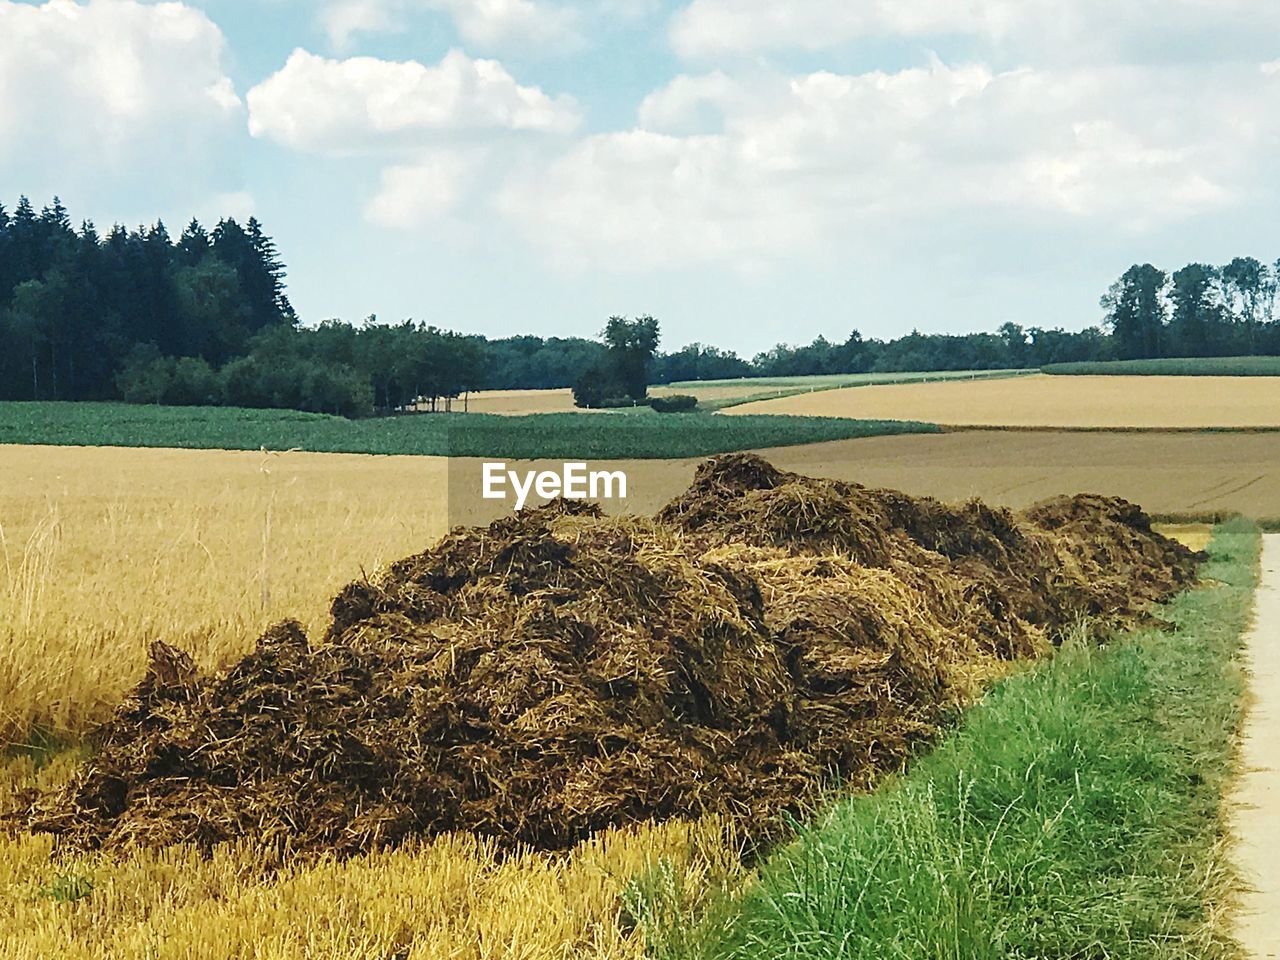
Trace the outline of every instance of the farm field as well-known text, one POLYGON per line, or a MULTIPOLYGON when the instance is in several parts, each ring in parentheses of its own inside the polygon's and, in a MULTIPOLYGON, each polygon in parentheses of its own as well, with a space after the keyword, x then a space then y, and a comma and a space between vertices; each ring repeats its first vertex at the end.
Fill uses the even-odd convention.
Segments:
POLYGON ((0 446, 0 609, 0 739, 35 725, 54 733, 79 732, 140 677, 151 639, 174 639, 207 667, 242 654, 268 624, 289 615, 316 629, 326 621, 329 597, 344 583, 436 540, 446 527, 446 466, 442 458, 333 456, 220 451, 0 446))
MULTIPOLYGON (((963 371, 880 373, 755 378, 696 381, 681 381, 650 387, 650 394, 658 397, 684 394, 696 396, 703 410, 714 410, 748 401, 844 387, 878 384, 898 384, 955 380, 994 379, 1031 374, 1035 371, 1015 370, 994 370, 990 371, 963 371)), ((470 411, 508 415, 583 411, 575 407, 571 389, 484 391, 472 395, 468 401, 470 411)))
POLYGON ((896 487, 914 494, 956 500, 977 496, 1000 505, 1019 507, 1062 492, 1089 491, 1123 496, 1157 515, 1207 514, 1236 512, 1259 519, 1280 517, 1280 433, 1132 433, 971 431, 949 433, 929 438, 873 438, 855 443, 820 444, 767 454, 789 470, 855 480, 869 485, 896 487))
MULTIPOLYGON (((1134 433, 967 430, 934 435, 873 437, 759 451, 780 468, 814 476, 829 477, 951 501, 979 498, 994 504, 1018 508, 1055 495, 1087 491, 1122 496, 1161 516, 1208 516, 1238 513, 1265 520, 1280 519, 1280 433, 1134 433)), ((699 460, 599 461, 603 465, 625 469, 629 480, 629 509, 642 514, 655 510, 687 485, 699 460)), ((455 457, 451 464, 454 476, 472 475, 472 487, 479 484, 481 461, 455 457)), ((494 518, 499 507, 473 515, 476 520, 494 518)), ((552 461, 531 461, 538 468, 553 468, 552 461)))
MULTIPOLYGON (((236 658, 267 622, 292 613, 317 636, 335 586, 431 543, 442 530, 443 461, 430 458, 0 446, 0 516, 5 518, 3 674, 6 738, 32 744, 0 761, 0 802, 32 786, 48 791, 72 775, 83 754, 57 751, 105 714, 144 669, 146 642, 162 637, 192 651, 204 668, 236 658)), ((666 924, 677 917, 696 917, 725 891, 753 881, 738 860, 736 840, 723 824, 709 820, 608 832, 564 854, 530 853, 503 858, 494 846, 459 836, 338 862, 280 863, 246 845, 231 845, 207 859, 190 850, 98 854, 51 860, 49 838, 1 835, 0 954, 26 960, 55 955, 76 958, 150 958, 299 957, 333 960, 367 956, 487 958, 493 956, 638 958, 663 939, 666 924)), ((644 512, 687 485, 696 462, 628 461, 642 486, 644 512)), ((852 470, 856 443, 824 445, 822 464, 852 470)))
MULTIPOLYGON (((0 693, 4 738, 29 745, 0 760, 0 805, 21 789, 51 789, 72 775, 83 754, 58 751, 103 717, 145 669, 147 642, 161 638, 191 652, 205 670, 243 655, 266 623, 296 615, 318 637, 336 587, 432 543, 446 528, 447 462, 438 458, 187 450, 0 446, 0 504, 5 562, 0 604, 0 693)), ((1 916, 0 955, 29 960, 55 955, 77 958, 300 957, 322 960, 370 956, 487 958, 493 956, 638 958, 663 937, 661 923, 699 915, 706 903, 748 880, 732 831, 709 819, 606 833, 564 855, 535 853, 503 858, 494 846, 457 836, 338 863, 275 864, 266 853, 235 844, 206 859, 191 851, 90 855, 51 861, 48 837, 0 836, 1 916), (412 920, 434 917, 428 931, 412 920)), ((967 463, 995 470, 1002 456, 1044 469, 1047 457, 998 446, 1009 439, 1046 440, 1048 435, 998 432, 867 439, 769 451, 778 467, 904 487, 942 485, 967 463), (885 444, 911 440, 947 447, 931 454, 885 444)), ((648 514, 688 485, 698 460, 623 460, 637 490, 628 509, 648 514)), ((1223 435, 1205 437, 1133 435, 1119 440, 1265 441, 1269 435, 1223 435)), ((1143 455, 1189 460, 1193 446, 1160 449, 1132 451, 1131 481, 1143 455)), ((1071 489, 1072 479, 1044 478, 1046 492, 1071 489)), ((1221 464, 1231 449, 1221 445, 1199 457, 1221 464)), ((1004 490, 1004 500, 1027 501, 1026 490, 1004 490)), ((1102 435, 1070 434, 1060 440, 1096 442, 1102 435)), ((1178 531, 1185 536, 1205 538, 1204 527, 1178 531)))
POLYGON ((922 419, 947 425, 1029 428, 1127 429, 1280 428, 1280 378, 1259 377, 1069 376, 1034 375, 993 381, 931 383, 835 390, 746 404, 725 410, 728 415, 776 414, 916 420, 922 419))
MULTIPOLYGON (((205 667, 242 653, 268 623, 292 615, 313 631, 325 622, 329 598, 339 585, 435 542, 450 522, 446 460, 433 458, 212 451, 0 446, 0 495, 5 581, 0 671, 0 723, 9 734, 34 724, 56 731, 77 730, 96 720, 141 673, 150 639, 177 640, 205 667)), ((976 497, 1017 508, 1058 493, 1088 490, 1124 496, 1158 514, 1177 515, 1236 511, 1258 517, 1280 517, 1280 434, 1064 434, 973 431, 931 436, 871 438, 764 451, 780 468, 954 500, 976 497)), ((698 460, 609 461, 629 474, 629 511, 648 515, 689 485, 698 460)), ((451 471, 479 470, 479 461, 461 460, 451 471)))
POLYGON ((0 403, 0 444, 36 444, 248 450, 258 449, 391 455, 525 457, 608 457, 659 458, 700 456, 752 448, 890 433, 936 431, 936 426, 895 421, 880 423, 862 422, 843 418, 715 417, 698 414, 588 416, 552 413, 514 417, 483 414, 414 414, 357 420, 294 411, 207 407, 174 407, 95 403, 0 403))

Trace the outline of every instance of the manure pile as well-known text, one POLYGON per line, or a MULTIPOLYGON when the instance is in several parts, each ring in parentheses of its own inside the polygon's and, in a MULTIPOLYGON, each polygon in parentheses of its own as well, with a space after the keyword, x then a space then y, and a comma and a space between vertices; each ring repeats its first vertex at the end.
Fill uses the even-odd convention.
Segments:
POLYGON ((1152 531, 1146 515, 1124 500, 1092 496, 1055 499, 1018 514, 973 502, 960 506, 780 472, 755 455, 732 454, 702 464, 690 489, 653 519, 605 518, 594 507, 560 501, 480 528, 455 530, 433 549, 394 564, 377 579, 350 584, 334 599, 328 633, 311 642, 292 621, 271 628, 247 657, 214 676, 199 676, 186 654, 156 642, 146 677, 95 736, 97 754, 64 791, 32 799, 22 821, 83 848, 252 839, 300 851, 344 855, 449 831, 473 831, 508 844, 560 850, 601 828, 628 822, 717 812, 735 820, 747 838, 765 839, 835 782, 862 789, 903 761, 1012 661, 1040 656, 1085 616, 1102 627, 1124 626, 1194 580, 1198 555, 1152 531))

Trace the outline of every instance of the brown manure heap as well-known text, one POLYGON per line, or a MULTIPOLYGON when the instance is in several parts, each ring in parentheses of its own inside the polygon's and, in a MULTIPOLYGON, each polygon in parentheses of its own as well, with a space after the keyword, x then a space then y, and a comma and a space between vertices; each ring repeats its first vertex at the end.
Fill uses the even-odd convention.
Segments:
POLYGON ((786 813, 799 814, 833 783, 861 789, 898 766, 1012 662, 1042 655, 1085 617, 1101 628, 1124 626, 1194 580, 1198 555, 1152 531, 1146 515, 1124 500, 1094 496, 1055 499, 1018 514, 973 502, 958 506, 778 471, 757 456, 734 453, 702 464, 690 489, 653 519, 605 518, 592 506, 560 502, 479 528, 455 530, 434 548, 340 591, 326 636, 312 642, 290 621, 270 629, 246 658, 215 675, 199 676, 186 654, 156 642, 147 676, 95 736, 96 754, 65 790, 31 800, 19 819, 79 847, 190 842, 205 846, 236 838, 282 845, 292 851, 345 855, 450 831, 473 831, 508 844, 561 850, 600 828, 635 821, 720 813, 755 840, 772 836, 786 813))

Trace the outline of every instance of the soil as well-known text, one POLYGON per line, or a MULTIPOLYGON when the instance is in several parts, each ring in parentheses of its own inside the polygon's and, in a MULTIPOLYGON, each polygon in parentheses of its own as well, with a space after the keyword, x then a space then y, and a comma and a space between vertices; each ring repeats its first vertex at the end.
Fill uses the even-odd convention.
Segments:
POLYGON ((748 842, 770 840, 832 787, 863 790, 903 763, 1014 663, 1049 654, 1066 633, 1086 624, 1097 633, 1143 620, 1150 606, 1193 582, 1199 555, 1153 531, 1141 509, 1116 497, 1059 497, 1018 513, 974 502, 958 505, 783 472, 752 454, 730 454, 703 463, 690 488, 651 519, 603 516, 594 506, 559 501, 479 528, 457 529, 433 548, 339 592, 325 636, 311 639, 292 621, 268 630, 252 653, 223 671, 202 676, 184 652, 156 642, 147 676, 95 735, 96 754, 66 789, 29 800, 19 819, 78 848, 251 840, 299 852, 347 855, 452 831, 471 831, 507 845, 562 850, 603 827, 716 813, 732 819, 748 842))

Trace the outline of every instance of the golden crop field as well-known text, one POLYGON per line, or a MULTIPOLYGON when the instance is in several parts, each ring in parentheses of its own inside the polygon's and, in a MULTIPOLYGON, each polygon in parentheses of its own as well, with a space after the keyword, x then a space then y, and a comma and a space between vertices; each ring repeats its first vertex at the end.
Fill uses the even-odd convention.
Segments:
MULTIPOLYGON (((491 845, 468 835, 445 836, 420 846, 364 855, 342 863, 329 859, 281 863, 247 845, 226 845, 206 857, 189 848, 137 849, 121 855, 58 856, 47 837, 0 836, 0 955, 9 960, 350 960, 357 958, 566 960, 577 956, 614 960, 644 956, 643 931, 624 910, 627 884, 648 881, 670 890, 674 907, 691 908, 709 891, 726 888, 743 874, 734 844, 717 821, 710 819, 694 824, 676 822, 600 834, 564 855, 530 853, 499 858, 491 845)), ((73 762, 63 758, 38 771, 23 757, 0 764, 0 805, 7 805, 14 791, 39 783, 49 785, 70 774, 73 762)))
MULTIPOLYGON (((4 558, 0 573, 0 742, 0 809, 8 809, 15 792, 67 778, 80 760, 73 748, 40 768, 21 746, 35 734, 70 742, 104 717, 144 672, 148 642, 159 637, 191 651, 206 669, 243 655, 266 625, 284 616, 298 616, 316 636, 326 623, 328 600, 342 583, 430 545, 444 530, 444 463, 436 458, 0 446, 0 516, 4 558)), ((620 892, 633 879, 659 870, 674 888, 694 895, 738 871, 734 845, 715 822, 614 832, 594 839, 570 854, 497 858, 490 846, 469 837, 446 837, 421 847, 365 856, 352 861, 275 864, 247 846, 225 848, 207 860, 184 848, 113 856, 52 857, 49 838, 0 834, 0 956, 16 960, 205 958, 512 957, 640 957, 643 935, 620 909, 620 892)))
MULTIPOLYGON (((141 673, 149 640, 162 637, 191 651, 206 668, 244 651, 267 624, 286 616, 298 617, 315 633, 325 622, 328 600, 341 584, 429 545, 445 529, 444 461, 432 458, 0 446, 0 737, 36 726, 75 733, 97 719, 141 673)), ((1280 434, 1069 434, 976 431, 951 434, 870 438, 767 451, 779 467, 955 500, 975 496, 1016 507, 1056 493, 1088 490, 1125 496, 1162 515, 1236 510, 1258 517, 1280 516, 1280 434)), ((630 479, 628 510, 650 513, 689 484, 696 460, 618 462, 630 479)))
POLYGON ((326 622, 328 601, 339 586, 387 562, 428 547, 444 530, 444 460, 433 458, 197 451, 0 446, 0 739, 36 725, 57 733, 78 731, 99 718, 143 672, 148 641, 163 638, 188 650, 207 668, 246 651, 266 625, 284 617, 296 617, 317 632, 326 622))
POLYGON ((1018 378, 857 387, 823 391, 749 403, 727 409, 728 414, 780 414, 916 420, 945 424, 1019 427, 1144 428, 1280 427, 1280 377, 1058 376, 1036 375, 1018 378))
MULTIPOLYGON (((567 388, 539 390, 498 390, 477 392, 467 397, 466 408, 468 412, 513 415, 572 412, 576 412, 571 391, 567 388)), ((456 409, 461 410, 463 405, 458 404, 456 409)))

